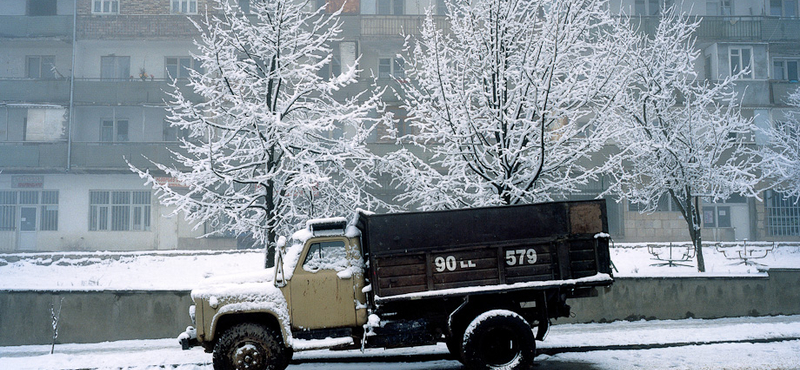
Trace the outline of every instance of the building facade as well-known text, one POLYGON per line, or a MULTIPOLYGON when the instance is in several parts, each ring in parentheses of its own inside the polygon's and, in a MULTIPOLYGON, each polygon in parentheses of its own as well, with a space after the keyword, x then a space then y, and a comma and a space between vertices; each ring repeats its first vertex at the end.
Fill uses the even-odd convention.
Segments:
MULTIPOLYGON (((192 227, 160 203, 149 187, 129 169, 129 163, 140 168, 155 168, 150 162, 169 163, 171 150, 178 150, 181 133, 167 124, 164 100, 172 77, 183 83, 189 69, 199 68, 191 57, 196 30, 190 21, 206 9, 206 0, 0 0, 0 237, 0 252, 31 251, 193 249, 237 248, 244 244, 233 237, 197 238, 208 229, 192 227)), ((786 117, 785 97, 797 87, 800 58, 800 23, 797 0, 692 1, 683 6, 702 18, 697 37, 703 56, 696 67, 700 75, 713 80, 749 67, 752 71, 739 86, 744 93, 743 112, 758 125, 773 125, 786 117)), ((369 88, 374 75, 380 84, 390 85, 404 82, 403 62, 396 57, 403 47, 402 33, 414 34, 421 24, 427 7, 432 6, 442 21, 445 11, 440 0, 316 0, 315 5, 337 9, 344 4, 342 40, 333 45, 333 62, 320 73, 336 75, 360 55, 361 81, 338 93, 346 95, 369 88)), ((800 206, 772 192, 764 192, 761 201, 735 197, 722 204, 703 204, 704 240, 800 240, 800 206)), ((653 214, 642 214, 628 203, 608 201, 611 231, 617 241, 687 241, 686 223, 667 200, 653 214)), ((665 5, 664 0, 616 0, 611 9, 624 9, 652 26, 665 5)), ((401 133, 408 129, 395 96, 385 95, 401 133)), ((378 133, 369 141, 376 152, 386 152, 395 147, 378 133)), ((592 198, 605 188, 601 180, 573 198, 592 198)), ((244 10, 249 0, 238 0, 244 10)), ((754 145, 764 138, 752 136, 754 145)), ((162 176, 159 181, 175 181, 162 176)), ((383 196, 395 195, 389 189, 383 196)))

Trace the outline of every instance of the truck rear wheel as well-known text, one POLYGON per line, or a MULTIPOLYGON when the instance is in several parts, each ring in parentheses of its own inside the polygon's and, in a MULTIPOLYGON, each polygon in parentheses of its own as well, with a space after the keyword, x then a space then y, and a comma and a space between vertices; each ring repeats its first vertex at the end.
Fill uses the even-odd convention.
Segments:
POLYGON ((465 332, 462 347, 462 357, 466 366, 471 369, 478 370, 517 370, 526 369, 532 365, 535 355, 535 340, 532 329, 527 321, 519 315, 511 311, 505 310, 492 310, 481 314, 470 323, 465 332))
POLYGON ((290 350, 285 347, 277 334, 273 329, 254 323, 242 323, 233 326, 222 333, 213 350, 213 365, 215 370, 282 370, 286 368, 290 360, 290 350))

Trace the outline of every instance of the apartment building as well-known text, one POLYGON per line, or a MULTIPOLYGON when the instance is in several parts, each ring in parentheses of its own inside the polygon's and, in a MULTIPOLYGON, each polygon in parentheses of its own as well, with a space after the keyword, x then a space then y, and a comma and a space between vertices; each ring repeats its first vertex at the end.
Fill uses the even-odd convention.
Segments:
MULTIPOLYGON (((177 150, 180 133, 166 123, 165 100, 171 76, 182 82, 190 69, 199 68, 191 57, 196 30, 188 18, 197 18, 206 6, 206 0, 0 0, 0 237, 0 252, 23 251, 193 249, 237 248, 247 244, 233 237, 198 238, 205 228, 195 229, 160 205, 154 194, 128 167, 128 162, 138 167, 153 169, 152 162, 169 162, 170 150, 177 150)), ((753 70, 739 86, 744 93, 744 112, 760 126, 781 122, 787 109, 784 99, 797 85, 800 56, 800 23, 797 0, 688 1, 684 6, 703 19, 697 37, 703 56, 696 69, 705 78, 715 79, 748 67, 753 70)), ((335 75, 360 56, 361 81, 339 92, 344 96, 370 87, 373 75, 381 85, 403 84, 404 65, 397 55, 402 49, 402 33, 415 33, 429 5, 443 18, 444 9, 440 0, 327 0, 329 9, 344 7, 342 40, 333 46, 333 62, 321 73, 335 75)), ((759 201, 735 197, 724 203, 703 205, 705 240, 800 240, 800 206, 769 191, 759 201)), ((667 200, 652 214, 642 214, 626 203, 609 202, 610 227, 617 241, 688 240, 685 223, 667 200)), ((611 9, 623 8, 647 24, 654 24, 665 0, 616 0, 611 9)), ((397 98, 387 93, 386 100, 397 117, 400 133, 407 129, 397 98)), ((377 152, 386 152, 394 146, 376 133, 370 143, 377 152)), ((572 197, 594 197, 605 188, 602 180, 572 197)), ((165 175, 158 180, 179 185, 165 175)), ((249 0, 237 0, 245 10, 249 0)), ((326 5, 326 0, 315 0, 314 5, 326 5)), ((763 138, 752 136, 754 145, 763 138)))

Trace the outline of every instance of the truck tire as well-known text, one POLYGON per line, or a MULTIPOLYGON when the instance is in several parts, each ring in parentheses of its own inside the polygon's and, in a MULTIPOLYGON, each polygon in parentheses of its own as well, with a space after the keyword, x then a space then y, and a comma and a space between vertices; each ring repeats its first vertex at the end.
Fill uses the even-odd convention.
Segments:
POLYGON ((285 370, 291 358, 291 350, 286 348, 275 331, 268 327, 253 323, 242 323, 233 326, 226 330, 219 338, 213 350, 213 366, 215 370, 285 370))
POLYGON ((527 321, 515 312, 504 310, 491 310, 480 315, 472 321, 465 331, 462 347, 462 356, 464 364, 470 369, 477 370, 519 370, 529 368, 533 363, 535 355, 535 340, 532 329, 527 321))

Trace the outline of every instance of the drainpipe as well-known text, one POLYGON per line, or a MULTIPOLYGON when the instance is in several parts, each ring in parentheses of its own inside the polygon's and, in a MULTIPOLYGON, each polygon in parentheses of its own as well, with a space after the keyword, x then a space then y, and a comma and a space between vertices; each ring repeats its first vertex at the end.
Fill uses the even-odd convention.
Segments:
POLYGON ((76 42, 77 20, 77 0, 73 0, 73 21, 72 44, 72 61, 70 77, 70 86, 69 111, 67 133, 67 153, 66 172, 71 171, 71 160, 72 138, 72 129, 74 113, 73 114, 74 104, 74 81, 76 53, 76 42))

